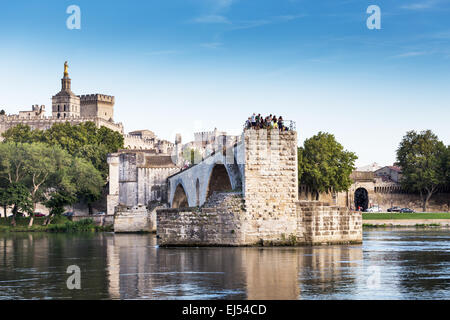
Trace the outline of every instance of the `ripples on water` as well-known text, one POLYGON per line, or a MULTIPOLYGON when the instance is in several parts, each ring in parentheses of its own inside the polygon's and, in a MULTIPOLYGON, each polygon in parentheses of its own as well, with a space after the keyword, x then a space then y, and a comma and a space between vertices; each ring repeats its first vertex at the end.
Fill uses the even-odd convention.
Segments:
POLYGON ((448 299, 450 295, 450 233, 448 229, 391 229, 364 231, 364 245, 308 247, 292 248, 288 247, 274 248, 158 248, 155 235, 142 235, 86 234, 82 235, 54 234, 0 234, 0 299, 329 299, 448 299), (66 273, 67 267, 75 264, 81 268, 81 290, 67 290, 66 281, 70 275, 66 273))

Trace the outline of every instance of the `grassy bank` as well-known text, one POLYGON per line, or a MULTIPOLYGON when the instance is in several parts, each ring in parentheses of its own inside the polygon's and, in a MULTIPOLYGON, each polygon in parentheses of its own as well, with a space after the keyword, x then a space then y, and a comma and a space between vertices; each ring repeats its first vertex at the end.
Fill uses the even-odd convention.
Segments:
POLYGON ((417 228, 430 228, 443 227, 439 224, 424 224, 406 225, 402 225, 374 224, 363 224, 363 228, 408 228, 414 227, 417 228))
POLYGON ((11 226, 11 218, 0 218, 0 232, 48 232, 59 233, 66 232, 64 233, 77 232, 93 232, 112 231, 112 228, 108 227, 95 226, 92 219, 86 219, 80 220, 75 222, 71 221, 65 217, 59 217, 54 219, 50 225, 44 226, 45 217, 34 218, 34 225, 30 228, 28 227, 29 219, 31 218, 24 218, 16 218, 16 226, 11 226))
POLYGON ((412 219, 410 220, 419 219, 450 219, 450 212, 445 213, 362 213, 363 220, 385 220, 400 219, 398 220, 405 219, 412 219))

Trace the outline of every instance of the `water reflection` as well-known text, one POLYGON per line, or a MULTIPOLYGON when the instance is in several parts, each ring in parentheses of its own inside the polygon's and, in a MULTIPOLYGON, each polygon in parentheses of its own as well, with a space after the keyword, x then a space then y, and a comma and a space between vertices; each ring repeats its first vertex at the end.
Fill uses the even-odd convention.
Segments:
POLYGON ((415 230, 378 230, 365 232, 363 245, 289 248, 157 248, 155 236, 124 234, 67 235, 39 234, 16 234, 0 235, 0 299, 230 299, 386 299, 447 298, 449 293, 450 264, 449 235, 448 230, 423 231, 415 230), (81 290, 67 290, 67 267, 73 264, 78 265, 82 271, 81 290), (369 267, 379 267, 379 283, 376 287, 368 285, 369 267))

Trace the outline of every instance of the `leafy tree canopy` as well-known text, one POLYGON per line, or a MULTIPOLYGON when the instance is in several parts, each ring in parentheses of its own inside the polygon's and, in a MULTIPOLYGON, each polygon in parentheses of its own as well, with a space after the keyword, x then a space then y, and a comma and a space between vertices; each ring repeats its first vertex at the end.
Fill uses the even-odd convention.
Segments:
POLYGON ((101 172, 102 176, 105 181, 108 174, 108 168, 106 160, 108 153, 116 152, 124 146, 124 139, 122 134, 105 127, 97 128, 93 122, 86 122, 72 126, 69 122, 59 124, 55 124, 49 129, 44 131, 38 130, 32 130, 28 125, 18 125, 7 130, 3 135, 5 142, 28 143, 41 142, 53 146, 58 146, 73 156, 85 159, 91 162, 97 170, 101 172))
POLYGON ((303 147, 299 148, 298 152, 299 170, 299 183, 306 185, 316 193, 316 200, 319 196, 319 193, 332 191, 337 192, 348 190, 352 182, 349 176, 355 168, 354 163, 357 158, 356 154, 352 152, 346 151, 342 145, 336 141, 334 135, 327 133, 319 132, 318 134, 306 140, 303 147))
POLYGON ((105 184, 100 172, 88 161, 73 156, 59 146, 40 143, 31 143, 33 144, 8 142, 0 144, 0 181, 9 184, 15 184, 19 183, 26 187, 34 204, 40 201, 45 201, 50 193, 60 193, 60 196, 67 194, 89 204, 98 199, 105 184))
POLYGON ((402 176, 401 183, 403 188, 409 191, 421 193, 423 201, 423 210, 426 211, 428 201, 440 186, 444 186, 448 181, 448 146, 446 147, 430 129, 419 133, 412 131, 407 132, 403 138, 397 150, 397 163, 402 169, 402 176))

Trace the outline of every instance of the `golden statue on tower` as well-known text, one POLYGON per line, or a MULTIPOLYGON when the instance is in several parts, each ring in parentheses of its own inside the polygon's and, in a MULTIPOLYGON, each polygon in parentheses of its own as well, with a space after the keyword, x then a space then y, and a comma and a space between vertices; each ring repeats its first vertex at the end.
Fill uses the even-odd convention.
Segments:
POLYGON ((65 61, 64 66, 64 77, 68 77, 68 63, 69 62, 65 61))

